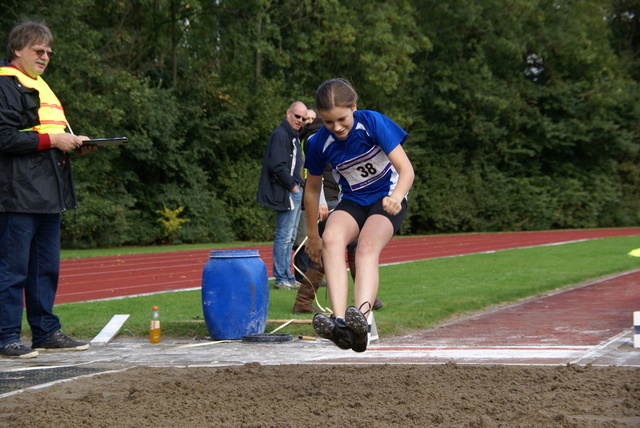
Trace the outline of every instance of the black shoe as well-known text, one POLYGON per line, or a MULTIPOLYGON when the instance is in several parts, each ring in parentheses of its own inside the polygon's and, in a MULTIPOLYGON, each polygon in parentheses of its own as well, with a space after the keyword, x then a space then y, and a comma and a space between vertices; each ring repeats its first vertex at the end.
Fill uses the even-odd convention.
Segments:
POLYGON ((39 354, 38 352, 24 345, 20 342, 15 342, 7 345, 0 349, 0 356, 7 358, 18 359, 28 359, 37 357, 39 354))
POLYGON ((361 311, 354 306, 347 307, 345 314, 345 323, 351 333, 352 349, 356 352, 363 352, 367 349, 369 327, 367 319, 361 311))
POLYGON ((33 346, 35 350, 53 352, 59 351, 80 351, 88 349, 90 346, 88 343, 77 341, 66 335, 62 330, 59 330, 39 344, 33 346))
POLYGON ((333 341, 336 345, 342 349, 351 349, 352 345, 350 332, 346 325, 343 326, 339 325, 338 320, 333 315, 329 317, 323 314, 319 313, 313 317, 313 328, 320 337, 333 341))

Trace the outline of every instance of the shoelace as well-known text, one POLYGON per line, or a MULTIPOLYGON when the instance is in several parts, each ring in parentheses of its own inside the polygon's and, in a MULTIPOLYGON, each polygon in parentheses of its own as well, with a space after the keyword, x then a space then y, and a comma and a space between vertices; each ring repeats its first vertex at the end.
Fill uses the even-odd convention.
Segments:
POLYGON ((368 301, 366 301, 362 303, 358 309, 366 318, 366 316, 372 310, 372 306, 370 302, 368 301), (369 307, 367 311, 365 312, 362 311, 362 307, 366 304, 369 307))
POLYGON ((19 349, 22 345, 21 343, 17 342, 4 346, 6 347, 4 348, 11 349, 19 349))

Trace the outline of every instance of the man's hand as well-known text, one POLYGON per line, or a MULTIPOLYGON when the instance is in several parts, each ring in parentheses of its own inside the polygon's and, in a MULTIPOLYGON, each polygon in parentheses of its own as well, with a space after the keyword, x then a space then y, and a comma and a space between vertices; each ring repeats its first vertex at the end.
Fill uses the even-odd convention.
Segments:
POLYGON ((50 134, 51 147, 56 148, 64 152, 69 152, 81 148, 83 144, 83 141, 90 139, 85 136, 78 136, 68 133, 61 133, 59 134, 50 134))
POLYGON ((327 204, 323 204, 318 206, 318 217, 319 221, 322 221, 327 219, 329 214, 328 206, 327 204))

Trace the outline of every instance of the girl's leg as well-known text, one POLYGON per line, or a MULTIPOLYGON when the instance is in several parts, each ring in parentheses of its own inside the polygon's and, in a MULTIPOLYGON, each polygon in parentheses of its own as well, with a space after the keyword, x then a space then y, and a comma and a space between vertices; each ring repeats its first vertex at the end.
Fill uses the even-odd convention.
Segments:
POLYGON ((356 253, 356 267, 357 273, 354 288, 354 300, 355 306, 361 310, 365 315, 372 309, 378 291, 379 279, 379 259, 381 252, 392 237, 394 233, 393 226, 389 219, 381 215, 372 215, 365 223, 360 233, 356 253))
POLYGON ((346 246, 358 236, 358 225, 351 215, 343 211, 338 210, 333 212, 329 217, 322 235, 322 240, 323 246, 322 250, 323 264, 327 281, 328 292, 332 307, 335 316, 340 317, 344 317, 347 306, 348 298, 348 280, 345 259, 345 252, 346 246))

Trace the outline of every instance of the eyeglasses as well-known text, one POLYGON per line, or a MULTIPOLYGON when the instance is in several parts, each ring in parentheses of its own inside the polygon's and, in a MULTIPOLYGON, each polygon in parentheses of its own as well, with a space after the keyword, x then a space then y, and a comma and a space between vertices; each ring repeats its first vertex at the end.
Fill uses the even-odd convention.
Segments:
POLYGON ((36 49, 32 47, 29 48, 34 51, 38 57, 42 57, 46 54, 45 53, 48 55, 49 59, 53 58, 55 56, 55 52, 50 50, 38 49, 36 49))
POLYGON ((304 122, 308 120, 309 118, 301 116, 292 112, 296 119, 301 120, 304 122))

